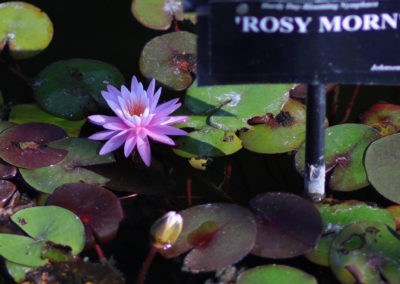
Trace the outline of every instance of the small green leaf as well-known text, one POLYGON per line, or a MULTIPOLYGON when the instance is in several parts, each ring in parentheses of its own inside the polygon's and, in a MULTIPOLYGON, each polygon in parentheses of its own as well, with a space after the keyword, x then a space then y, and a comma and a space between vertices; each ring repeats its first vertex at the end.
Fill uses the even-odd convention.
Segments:
POLYGON ((8 260, 5 261, 8 273, 11 275, 14 280, 18 282, 24 279, 26 274, 34 269, 34 267, 27 266, 15 263, 8 260))
POLYGON ((0 255, 9 260, 13 262, 27 266, 37 266, 44 265, 48 261, 41 258, 41 253, 42 249, 45 244, 44 240, 37 240, 27 237, 18 235, 10 234, 0 234, 0 255))

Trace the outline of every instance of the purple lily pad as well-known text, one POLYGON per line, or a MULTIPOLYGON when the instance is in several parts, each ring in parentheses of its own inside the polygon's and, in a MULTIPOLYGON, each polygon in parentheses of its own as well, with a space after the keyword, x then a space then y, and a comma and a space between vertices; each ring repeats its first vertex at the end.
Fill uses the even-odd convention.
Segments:
POLYGON ((257 218, 257 238, 252 253, 256 255, 271 258, 287 258, 297 256, 313 249, 316 245, 321 235, 322 229, 322 221, 320 213, 311 202, 296 195, 288 193, 273 192, 269 192, 257 196, 250 201, 250 206, 258 213, 257 218))
POLYGON ((11 182, 4 180, 0 180, 0 207, 4 207, 5 204, 9 201, 16 191, 16 185, 11 182))
POLYGON ((57 188, 48 200, 48 205, 56 205, 68 209, 77 215, 81 220, 85 227, 86 242, 85 247, 86 249, 91 247, 95 244, 96 239, 101 242, 106 242, 110 241, 116 236, 119 224, 119 222, 124 218, 123 210, 119 199, 110 191, 100 186, 82 183, 70 183, 57 188))
POLYGON ((211 271, 223 268, 237 262, 250 252, 254 245, 257 229, 253 214, 246 208, 231 204, 215 203, 195 206, 179 212, 183 219, 183 228, 181 233, 176 242, 168 249, 159 251, 164 256, 170 258, 177 256, 189 250, 191 250, 184 259, 184 265, 194 271, 211 271))
POLYGON ((17 168, 14 166, 5 164, 0 161, 0 179, 9 179, 15 177, 17 173, 17 168))
POLYGON ((47 147, 47 143, 57 140, 62 139, 67 137, 66 131, 54 125, 43 123, 28 123, 26 124, 18 125, 10 128, 0 134, 0 157, 7 162, 15 166, 24 168, 33 169, 53 165, 63 160, 69 151, 47 147))

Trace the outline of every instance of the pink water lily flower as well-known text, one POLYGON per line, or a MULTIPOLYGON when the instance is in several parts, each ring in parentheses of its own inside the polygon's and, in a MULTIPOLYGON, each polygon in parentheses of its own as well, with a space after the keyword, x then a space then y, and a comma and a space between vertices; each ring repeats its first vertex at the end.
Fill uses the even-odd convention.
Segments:
POLYGON ((167 135, 186 135, 186 131, 170 126, 173 124, 187 120, 189 116, 168 116, 182 105, 175 99, 174 99, 157 106, 161 93, 161 87, 155 93, 155 80, 153 79, 149 85, 147 90, 144 90, 143 85, 133 76, 131 84, 131 90, 124 86, 122 86, 120 91, 111 85, 107 85, 107 91, 102 91, 101 94, 109 106, 117 116, 97 115, 92 115, 88 117, 89 121, 95 124, 103 126, 106 130, 91 135, 88 139, 97 140, 108 140, 101 149, 99 154, 104 155, 118 148, 124 143, 124 154, 127 158, 136 147, 144 163, 149 167, 151 160, 151 152, 148 137, 156 141, 170 145, 175 145, 173 140, 167 135))

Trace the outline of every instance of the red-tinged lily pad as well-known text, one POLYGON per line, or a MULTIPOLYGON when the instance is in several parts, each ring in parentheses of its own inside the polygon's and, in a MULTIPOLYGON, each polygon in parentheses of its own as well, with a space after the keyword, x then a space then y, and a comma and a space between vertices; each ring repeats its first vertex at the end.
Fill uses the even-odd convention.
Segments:
POLYGON ((148 78, 154 78, 161 83, 175 90, 184 90, 193 82, 192 73, 196 73, 196 38, 195 34, 183 31, 179 31, 162 35, 154 38, 146 44, 141 54, 139 63, 142 74, 148 78))
POLYGON ((75 213, 81 220, 85 227, 85 233, 86 237, 85 248, 89 248, 93 246, 97 240, 101 242, 107 242, 112 240, 116 235, 119 225, 119 223, 124 217, 120 201, 112 192, 100 186, 82 183, 72 183, 70 184, 66 184, 55 190, 48 200, 48 205, 56 205, 67 209, 75 213))
POLYGON ((320 265, 329 266, 329 250, 333 240, 340 232, 347 225, 358 222, 370 221, 383 223, 395 229, 395 224, 392 216, 388 211, 365 203, 360 201, 353 200, 345 201, 341 201, 329 199, 326 199, 321 203, 315 205, 321 214, 323 222, 323 230, 322 235, 315 249, 305 255, 309 260, 320 265))
POLYGON ((285 283, 306 284, 317 284, 317 280, 312 276, 298 269, 291 267, 283 265, 270 265, 260 266, 246 270, 239 275, 235 284, 281 284, 285 283))
POLYGON ((37 122, 48 123, 53 124, 62 128, 67 132, 69 137, 77 137, 81 128, 86 121, 86 118, 78 121, 73 121, 58 117, 52 115, 46 112, 39 108, 37 104, 16 104, 11 110, 9 117, 9 121, 17 124, 21 124, 31 122, 37 122))
POLYGON ((1 161, 0 162, 0 179, 8 179, 13 178, 15 177, 17 173, 17 169, 15 166, 9 165, 1 161))
POLYGON ((301 103, 290 98, 279 114, 275 117, 272 115, 265 115, 261 117, 255 117, 250 120, 249 123, 254 124, 253 129, 240 131, 239 136, 243 143, 243 147, 251 151, 268 154, 289 152, 301 146, 305 139, 305 106, 301 103))
MULTIPOLYGON (((368 185, 368 181, 362 160, 366 149, 369 144, 380 137, 380 135, 377 130, 369 126, 361 124, 352 124, 343 124, 330 127, 325 130, 325 161, 326 171, 332 170, 329 181, 329 185, 332 190, 343 191, 350 191, 360 189, 368 185)), ((295 160, 296 169, 302 174, 304 174, 305 156, 305 143, 299 149, 296 155, 295 160)))
POLYGON ((124 77, 114 66, 100 61, 87 59, 71 59, 56 62, 48 66, 40 72, 34 84, 34 93, 36 101, 42 109, 54 115, 68 119, 75 120, 79 120, 84 118, 89 114, 108 110, 107 104, 101 95, 101 91, 106 89, 106 85, 120 86, 124 84, 124 77))
POLYGON ((67 137, 66 131, 54 125, 43 123, 27 123, 9 128, 0 134, 0 157, 7 162, 18 167, 32 169, 53 165, 64 159, 68 152, 66 150, 47 147, 47 143, 57 140, 62 139, 67 137))
POLYGON ((386 208, 392 215, 395 221, 396 225, 396 230, 399 234, 400 232, 400 205, 393 205, 386 208))
POLYGON ((145 26, 152 29, 161 30, 167 30, 171 25, 171 23, 174 18, 178 20, 189 19, 194 23, 196 19, 195 14, 189 13, 183 13, 183 9, 182 0, 133 0, 131 8, 133 14, 138 21, 145 26))
POLYGON ((400 203, 400 176, 399 178, 400 162, 399 158, 400 152, 400 134, 391 134, 393 135, 386 136, 372 143, 367 149, 364 160, 365 167, 369 181, 376 190, 386 198, 396 203, 400 203))
POLYGON ((53 35, 53 25, 47 14, 31 4, 17 1, 13 1, 0 4, 0 52, 7 43, 14 59, 22 59, 31 57, 37 54, 46 48, 49 44, 53 35))
POLYGON ((400 275, 400 236, 395 231, 385 224, 377 222, 362 222, 349 225, 344 228, 334 240, 330 249, 329 263, 331 268, 340 282, 344 284, 361 283, 369 284, 384 283, 399 283, 400 275))
POLYGON ((384 136, 398 132, 400 129, 400 106, 392 104, 374 104, 366 113, 365 112, 361 118, 362 123, 366 124, 370 126, 375 127, 379 129, 381 135, 384 136))
POLYGON ((267 114, 278 115, 284 104, 288 99, 288 91, 292 85, 270 84, 233 85, 206 87, 197 87, 196 82, 188 89, 184 104, 193 114, 203 114, 212 111, 216 111, 210 115, 209 120, 210 125, 219 129, 226 131, 235 131, 244 128, 253 128, 248 124, 248 120, 257 116, 263 116, 267 114))
POLYGON ((67 151, 68 153, 64 160, 54 165, 37 169, 20 169, 20 172, 24 180, 31 186, 37 190, 45 193, 52 194, 56 188, 68 183, 82 182, 94 184, 103 185, 109 181, 109 179, 84 168, 82 167, 92 165, 116 162, 112 154, 102 155, 98 155, 99 150, 103 144, 101 143, 84 138, 68 138, 53 142, 48 144, 48 146, 57 149, 61 149, 67 151))
MULTIPOLYGON (((290 89, 289 93, 291 98, 300 99, 306 99, 307 93, 307 85, 305 84, 297 84, 291 89, 290 89)), ((326 92, 328 93, 333 91, 338 85, 336 84, 327 84, 326 87, 326 92)))
POLYGON ((274 192, 270 192, 256 196, 250 201, 250 205, 257 213, 257 236, 255 245, 251 254, 271 258, 288 258, 300 255, 314 248, 320 237, 322 229, 322 220, 319 212, 311 202, 296 195, 288 193, 274 192))
POLYGON ((226 132, 212 127, 208 127, 202 130, 190 132, 188 135, 180 137, 174 140, 178 146, 173 149, 174 153, 182 157, 188 158, 197 157, 219 157, 228 155, 232 154, 236 152, 242 148, 241 142, 234 132, 226 132))
POLYGON ((195 206, 179 212, 183 219, 183 228, 181 233, 176 242, 169 249, 163 250, 159 250, 161 254, 169 258, 177 256, 189 250, 191 250, 184 259, 184 265, 194 271, 212 271, 224 268, 238 261, 248 254, 253 247, 257 232, 256 225, 253 215, 248 209, 236 205, 216 203, 195 206))

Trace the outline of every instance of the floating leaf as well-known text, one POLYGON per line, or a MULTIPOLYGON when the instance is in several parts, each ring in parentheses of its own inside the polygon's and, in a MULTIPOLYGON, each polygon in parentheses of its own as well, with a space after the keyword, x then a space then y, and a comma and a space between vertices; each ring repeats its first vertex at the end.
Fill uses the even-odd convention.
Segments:
POLYGON ((312 276, 298 269, 291 267, 283 265, 278 265, 275 264, 271 265, 259 266, 245 271, 240 274, 237 279, 236 284, 281 284, 285 283, 306 284, 317 284, 316 279, 312 276))
POLYGON ((70 59, 56 62, 48 66, 40 72, 34 84, 34 92, 35 98, 42 109, 54 115, 68 119, 75 120, 83 119, 89 114, 96 112, 108 110, 108 106, 101 95, 101 91, 106 89, 107 83, 116 86, 124 85, 124 80, 123 76, 114 66, 100 61, 87 59, 70 59))
POLYGON ((169 258, 177 256, 191 249, 184 260, 184 265, 194 271, 212 271, 226 267, 242 259, 253 247, 256 235, 256 226, 253 215, 248 209, 236 205, 215 203, 195 206, 179 212, 183 219, 183 228, 181 233, 176 242, 169 249, 163 250, 159 250, 161 254, 169 258))
POLYGON ((394 134, 392 135, 386 136, 372 143, 367 149, 364 160, 365 167, 369 181, 376 190, 386 198, 396 203, 400 203, 400 177, 399 179, 400 161, 399 159, 400 151, 399 145, 400 141, 400 134, 394 134))
POLYGON ((399 283, 400 275, 400 236, 392 229, 383 223, 373 222, 363 222, 350 225, 344 228, 334 240, 330 249, 329 263, 336 276, 343 284, 358 283, 372 284, 381 283, 399 283))
POLYGON ((112 192, 100 186, 82 183, 73 183, 69 184, 66 184, 58 188, 50 197, 48 201, 48 205, 56 205, 67 209, 79 216, 85 227, 85 231, 86 239, 85 248, 89 248, 93 246, 95 242, 95 238, 101 242, 107 242, 113 239, 116 235, 118 229, 119 223, 124 217, 120 201, 112 192))
POLYGON ((68 137, 64 130, 54 125, 42 123, 27 123, 9 128, 0 134, 0 157, 7 162, 15 166, 24 168, 33 169, 47 166, 55 164, 64 159, 67 154, 65 150, 47 147, 47 143, 68 137))
POLYGON ((48 123, 56 125, 62 128, 67 132, 70 137, 77 137, 81 128, 86 121, 86 119, 75 121, 68 120, 58 117, 52 115, 42 110, 35 104, 18 104, 13 107, 9 115, 9 121, 17 124, 21 124, 31 122, 37 122, 48 123))
POLYGON ((248 123, 249 119, 256 116, 263 116, 267 114, 277 115, 288 98, 288 91, 292 85, 282 85, 276 84, 270 85, 262 84, 240 85, 234 85, 207 87, 197 87, 195 82, 188 90, 185 99, 185 105, 193 114, 200 114, 216 110, 209 118, 209 122, 211 126, 227 131, 235 131, 244 128, 252 128, 248 123))
POLYGON ((7 165, 6 163, 0 161, 0 179, 7 179, 14 178, 17 174, 17 169, 16 167, 11 165, 7 165))
POLYGON ((16 185, 11 182, 4 180, 0 180, 0 207, 3 208, 15 193, 16 191, 16 185))
POLYGON ((34 267, 27 266, 19 264, 6 260, 5 262, 7 269, 8 272, 12 277, 15 281, 19 282, 25 278, 25 274, 30 271, 34 269, 34 267))
POLYGON ((133 0, 131 8, 133 14, 138 21, 145 26, 152 29, 161 30, 167 30, 171 25, 172 20, 175 18, 178 20, 189 19, 193 22, 195 22, 195 17, 190 13, 183 13, 183 6, 181 0, 133 0))
POLYGON ((148 78, 154 78, 163 84, 176 90, 184 90, 192 83, 193 79, 191 73, 196 73, 196 38, 195 34, 183 31, 182 31, 165 34, 154 38, 146 44, 141 54, 139 63, 142 74, 148 78))
POLYGON ((13 1, 0 4, 0 52, 8 42, 13 59, 22 59, 31 57, 37 54, 46 48, 49 44, 53 35, 53 25, 47 14, 31 4, 17 1, 13 1))
POLYGON ((57 164, 47 167, 32 170, 26 169, 20 169, 20 172, 24 180, 31 186, 39 191, 52 194, 56 188, 64 184, 78 182, 92 183, 102 185, 103 185, 110 180, 82 167, 83 166, 110 163, 115 162, 113 155, 109 154, 100 156, 98 153, 102 145, 102 143, 83 138, 69 138, 49 143, 49 147, 57 149, 62 149, 68 152, 68 153, 64 160, 57 164))
MULTIPOLYGON (((258 117, 258 121, 265 120, 264 124, 257 124, 253 126, 253 129, 241 131, 239 135, 244 147, 249 150, 260 153, 267 153, 271 154, 288 152, 298 148, 305 141, 305 107, 303 104, 292 99, 289 99, 279 114, 275 118, 273 115, 269 116, 258 117)), ((257 118, 252 119, 254 122, 257 118)))
MULTIPOLYGON (((333 170, 329 180, 329 185, 332 190, 343 191, 350 191, 359 189, 368 185, 367 176, 362 161, 365 150, 370 143, 380 137, 379 132, 370 126, 359 124, 343 124, 330 127, 325 130, 325 161, 326 171, 333 170)), ((296 169, 302 174, 304 174, 305 156, 305 143, 299 149, 295 157, 296 169)))
POLYGON ((395 228, 394 220, 387 210, 378 208, 367 204, 363 202, 354 200, 344 201, 340 201, 329 199, 325 199, 322 203, 316 204, 317 209, 320 211, 323 222, 323 230, 322 235, 318 243, 316 248, 312 251, 306 254, 306 257, 311 261, 320 265, 329 265, 328 261, 329 249, 333 240, 345 226, 353 223, 367 221, 381 222, 393 228, 395 228))
POLYGON ((396 230, 399 234, 400 230, 400 205, 393 205, 386 208, 392 215, 395 221, 396 225, 396 230))
POLYGON ((199 131, 195 131, 191 132, 187 135, 178 137, 175 141, 178 146, 173 149, 174 153, 182 157, 188 158, 197 157, 219 157, 228 155, 232 154, 236 152, 242 148, 240 139, 232 132, 225 133, 224 131, 210 127, 209 127, 199 131))
POLYGON ((384 136, 398 132, 400 129, 400 106, 391 104, 374 104, 361 118, 362 123, 366 124, 370 126, 375 127, 379 129, 381 135, 384 136))
POLYGON ((251 253, 256 255, 271 258, 288 258, 300 255, 314 248, 318 241, 322 230, 322 221, 319 212, 311 202, 296 195, 288 193, 274 192, 270 192, 256 196, 250 201, 250 205, 257 213, 257 236, 255 245, 251 253))

